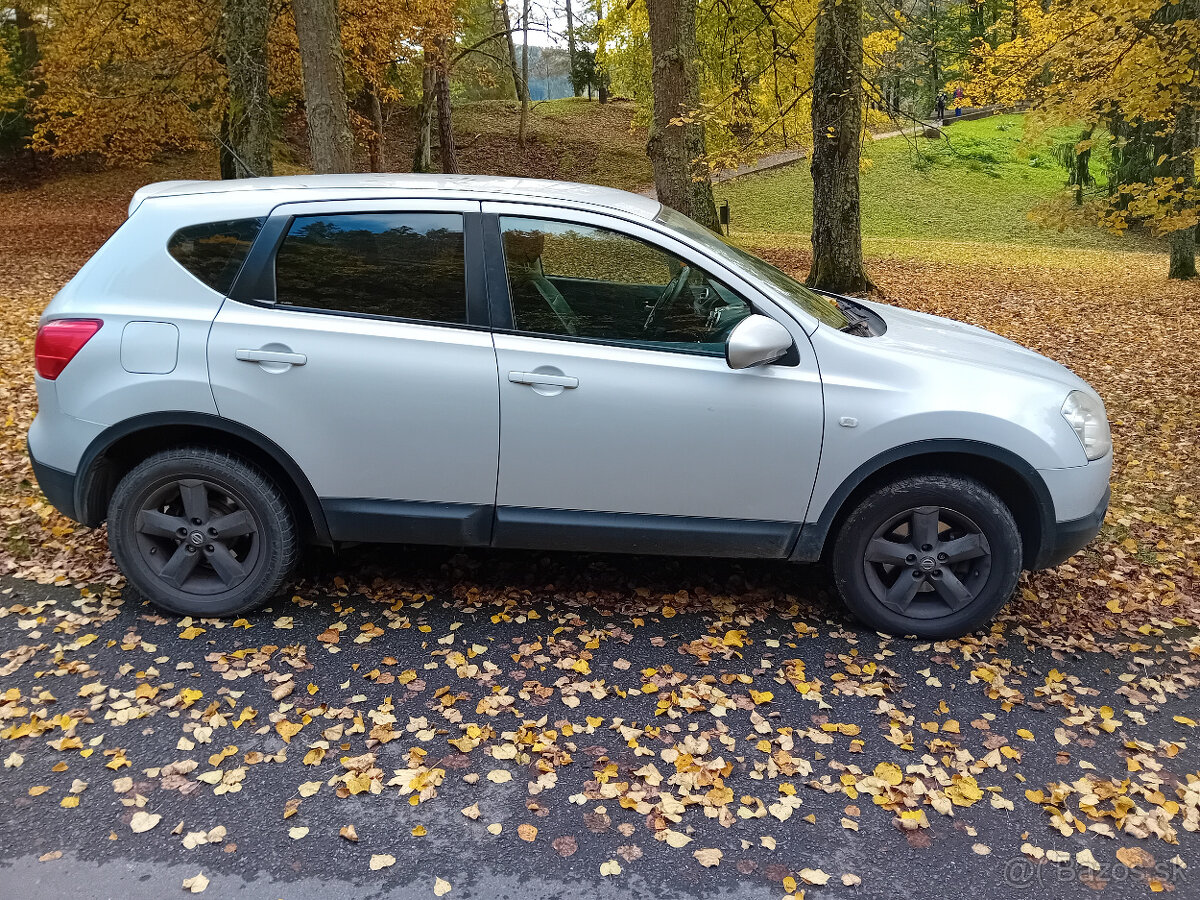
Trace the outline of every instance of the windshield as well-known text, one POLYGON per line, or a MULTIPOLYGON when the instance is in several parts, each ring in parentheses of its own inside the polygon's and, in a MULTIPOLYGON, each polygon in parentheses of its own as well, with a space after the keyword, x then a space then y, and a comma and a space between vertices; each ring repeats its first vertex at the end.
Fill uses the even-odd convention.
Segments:
POLYGON ((677 231, 684 232, 719 260, 769 286, 773 295, 784 298, 821 322, 839 329, 845 328, 851 322, 831 300, 815 293, 776 267, 738 247, 720 235, 703 227, 675 210, 662 206, 655 220, 677 231))

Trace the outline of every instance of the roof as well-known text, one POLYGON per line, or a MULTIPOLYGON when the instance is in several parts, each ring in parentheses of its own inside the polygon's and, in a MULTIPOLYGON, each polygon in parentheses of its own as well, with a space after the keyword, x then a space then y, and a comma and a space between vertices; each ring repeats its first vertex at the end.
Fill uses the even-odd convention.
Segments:
POLYGON ((661 208, 658 201, 641 195, 606 187, 561 181, 495 176, 461 175, 364 173, 360 174, 310 175, 221 180, 166 181, 148 185, 135 192, 129 207, 130 214, 145 199, 211 194, 271 191, 311 192, 311 200, 352 199, 363 194, 377 195, 392 192, 407 196, 438 193, 470 196, 479 200, 496 199, 540 200, 611 209, 642 218, 653 218, 661 208))

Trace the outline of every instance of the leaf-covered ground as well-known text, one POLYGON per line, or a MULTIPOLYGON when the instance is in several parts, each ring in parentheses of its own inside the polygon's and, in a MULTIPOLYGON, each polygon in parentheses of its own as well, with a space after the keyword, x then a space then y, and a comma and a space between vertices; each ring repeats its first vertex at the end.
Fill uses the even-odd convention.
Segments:
MULTIPOLYGON (((1068 364, 1098 388, 1108 404, 1118 451, 1111 510, 1101 538, 1066 566, 1024 577, 1019 594, 989 632, 959 641, 916 643, 870 634, 842 616, 819 574, 775 565, 591 556, 377 549, 310 560, 292 596, 238 622, 176 620, 124 600, 101 533, 78 529, 47 506, 32 483, 23 441, 34 407, 30 376, 33 326, 45 301, 120 220, 129 190, 147 174, 109 173, 1 195, 0 389, 3 406, 0 584, 0 858, 10 890, 25 896, 65 883, 82 895, 162 896, 187 890, 248 896, 636 896, 855 897, 977 895, 1131 896, 1160 890, 1195 896, 1200 847, 1200 746, 1196 745, 1200 542, 1197 532, 1200 339, 1190 327, 1198 288, 1165 283, 1157 254, 1014 250, 982 245, 900 247, 870 262, 890 301, 987 326, 1068 364)), ((804 270, 799 238, 753 236, 776 263, 804 270)))

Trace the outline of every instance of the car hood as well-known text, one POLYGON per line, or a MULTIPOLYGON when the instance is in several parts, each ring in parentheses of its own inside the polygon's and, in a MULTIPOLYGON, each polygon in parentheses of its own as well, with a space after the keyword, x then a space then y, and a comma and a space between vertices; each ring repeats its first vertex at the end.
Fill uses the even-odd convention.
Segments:
POLYGON ((870 339, 890 346, 906 355, 921 355, 941 360, 951 359, 979 367, 996 369, 1044 378, 1072 388, 1087 387, 1085 382, 1063 365, 1001 336, 977 327, 942 317, 877 303, 855 300, 879 315, 887 325, 886 333, 870 339))

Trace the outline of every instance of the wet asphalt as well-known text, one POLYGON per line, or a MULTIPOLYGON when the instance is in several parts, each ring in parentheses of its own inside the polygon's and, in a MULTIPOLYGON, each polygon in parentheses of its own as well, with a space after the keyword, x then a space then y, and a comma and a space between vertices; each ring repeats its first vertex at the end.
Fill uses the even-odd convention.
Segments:
MULTIPOLYGON (((659 726, 656 695, 608 696, 567 708, 560 693, 516 703, 521 715, 503 714, 493 723, 498 732, 545 715, 551 725, 601 716, 604 726, 573 737, 572 762, 557 767, 558 785, 531 795, 536 769, 448 748, 443 735, 423 745, 448 773, 436 796, 414 807, 393 788, 338 799, 327 785, 283 819, 300 783, 341 774, 336 748, 319 766, 300 765, 308 740, 294 739, 287 762, 250 764, 239 792, 216 795, 208 785, 188 794, 165 789, 145 771, 188 757, 201 761, 230 743, 238 748, 226 768, 249 752, 271 755, 285 746, 275 730, 219 729, 211 743, 186 752, 176 749, 187 716, 164 711, 119 726, 99 718, 78 728, 84 743, 103 735, 92 758, 48 747, 51 734, 0 741, 0 757, 23 755, 21 767, 0 769, 0 898, 160 898, 186 895, 181 883, 201 871, 209 880, 206 898, 433 898, 436 878, 450 883, 450 900, 676 898, 780 899, 800 869, 824 870, 828 884, 798 886, 811 898, 1010 898, 1141 897, 1156 887, 1180 897, 1200 897, 1200 836, 1180 830, 1178 843, 1057 832, 1023 790, 1085 775, 1126 777, 1127 739, 1184 743, 1173 757, 1155 756, 1168 783, 1200 771, 1200 745, 1172 716, 1198 714, 1186 690, 1147 714, 1145 727, 1128 722, 1129 697, 1117 694, 1123 672, 1193 682, 1184 633, 1130 651, 1110 645, 1084 649, 1021 640, 1011 623, 991 643, 965 650, 879 637, 843 617, 821 576, 764 564, 369 548, 311 565, 297 596, 247 616, 251 628, 211 627, 193 641, 180 639, 181 623, 142 604, 111 602, 70 635, 60 627, 81 611, 79 589, 1 578, 0 667, 13 664, 22 646, 42 649, 0 680, 0 691, 52 692, 51 716, 78 706, 77 691, 91 681, 130 691, 148 666, 160 670, 158 681, 203 691, 202 705, 240 690, 235 703, 259 709, 258 726, 276 706, 261 672, 231 681, 212 669, 214 655, 265 645, 303 646, 311 667, 296 673, 297 684, 318 686, 288 699, 306 706, 348 703, 365 712, 392 696, 400 728, 410 716, 426 716, 440 728, 434 689, 445 684, 470 695, 461 705, 467 722, 478 720, 473 705, 497 685, 515 692, 531 677, 548 686, 565 672, 549 663, 521 668, 511 657, 523 643, 605 634, 590 658, 591 675, 628 688, 640 682, 639 670, 667 665, 689 677, 745 675, 776 698, 759 709, 774 727, 856 722, 863 745, 840 733, 829 746, 797 741, 797 753, 812 761, 813 777, 840 772, 830 763, 859 765, 869 773, 881 760, 912 765, 918 756, 884 740, 887 718, 875 712, 880 698, 834 692, 847 660, 880 660, 886 699, 912 716, 919 742, 934 739, 919 724, 953 717, 963 725, 952 741, 981 758, 987 734, 1004 734, 1021 752, 1020 762, 978 777, 1014 804, 1011 811, 981 801, 946 818, 927 808, 930 828, 906 833, 864 793, 855 800, 795 783, 803 803, 789 820, 741 818, 728 827, 692 807, 684 819, 693 842, 678 850, 656 840, 644 816, 613 801, 570 802, 607 762, 624 774, 652 760, 675 739, 726 727, 737 745, 717 749, 734 767, 727 781, 736 796, 777 797, 775 782, 752 779, 750 713, 741 706, 720 720, 705 712, 676 719, 680 734, 641 741, 655 756, 637 756, 611 722, 659 726), (1052 737, 1068 711, 1033 695, 1054 668, 1077 678, 1088 705, 1111 704, 1126 725, 1111 734, 1076 729, 1078 739, 1064 749, 1052 737), (436 651, 438 638, 454 633, 456 649, 478 644, 502 672, 488 685, 455 678, 436 651), (1010 681, 1026 699, 1006 710, 970 672, 977 661, 1011 660, 1010 681), (703 662, 681 650, 687 641, 744 628, 748 644, 730 658, 703 662), (358 645, 348 640, 366 621, 375 621, 399 591, 412 625, 358 645), (802 658, 809 677, 822 679, 825 709, 770 676, 787 658, 802 658), (162 822, 137 835, 112 781, 126 775, 162 822), (388 671, 415 670, 427 684, 422 691, 368 679, 386 656, 396 660, 388 671), (182 821, 183 833, 225 826, 224 840, 187 850, 172 829, 182 821), (1131 870, 1115 860, 1115 849, 1133 844, 1151 852, 1155 865, 1131 870), (1020 850, 1025 842, 1071 853, 1067 864, 1036 862, 1020 850), (660 614, 662 592, 674 585, 690 590, 673 617, 660 614), (43 602, 46 625, 20 628, 16 608, 43 602), (338 620, 349 624, 336 655, 317 638, 338 620), (722 850, 721 865, 706 869, 691 854, 700 847, 722 850), (88 782, 75 809, 59 806, 76 777, 88 782), (106 770, 101 750, 121 748, 130 766, 106 770), (1076 863, 1076 852, 1092 849, 1100 871, 1076 863), (508 783, 491 783, 485 774, 500 767, 515 774, 508 783), (372 854, 394 855, 391 867, 370 871, 372 854), (69 652, 61 646, 89 632, 98 639, 69 652), (573 837, 578 850, 564 858, 554 841, 573 837), (532 843, 517 836, 521 823, 539 829, 532 843), (337 836, 347 823, 356 827, 357 844, 337 836), (483 813, 474 821, 459 812, 474 803, 483 813), (967 726, 992 715, 989 733, 967 726), (288 836, 295 825, 310 829, 301 840, 288 836), (373 600, 354 593, 354 585, 368 585, 373 600), (621 874, 600 874, 615 859, 621 874)), ((418 742, 408 734, 377 748, 379 765, 389 777, 418 742)), ((360 734, 348 754, 365 750, 360 734)))

